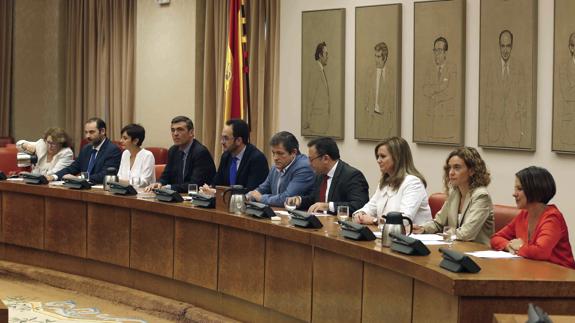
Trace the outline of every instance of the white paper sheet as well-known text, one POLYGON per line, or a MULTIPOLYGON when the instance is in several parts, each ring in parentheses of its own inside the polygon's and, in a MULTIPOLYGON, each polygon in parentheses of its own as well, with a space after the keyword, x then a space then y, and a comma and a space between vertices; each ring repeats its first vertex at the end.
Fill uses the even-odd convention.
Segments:
POLYGON ((48 185, 53 186, 62 186, 64 183, 64 181, 53 181, 48 183, 50 184, 48 185))
POLYGON ((17 177, 15 178, 8 178, 5 180, 10 181, 18 182, 20 181, 24 181, 24 179, 22 178, 17 177))
POLYGON ((506 252, 502 251, 486 250, 484 251, 466 252, 466 254, 481 258, 503 259, 508 258, 521 258, 520 256, 511 254, 511 253, 506 252))
POLYGON ((425 242, 426 241, 441 241, 443 240, 443 236, 436 234, 412 234, 411 237, 425 242))

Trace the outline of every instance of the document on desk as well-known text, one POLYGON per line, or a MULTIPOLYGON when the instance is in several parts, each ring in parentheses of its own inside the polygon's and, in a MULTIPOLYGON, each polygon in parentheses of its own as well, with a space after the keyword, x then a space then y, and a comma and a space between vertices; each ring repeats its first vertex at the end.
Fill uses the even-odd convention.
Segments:
POLYGON ((477 257, 482 258, 500 259, 513 258, 521 258, 520 256, 516 255, 503 251, 486 250, 484 251, 466 252, 466 254, 477 257))
POLYGON ((411 237, 423 241, 443 241, 443 236, 442 236, 438 234, 412 234, 411 237))
POLYGON ((7 181, 11 181, 15 182, 24 181, 24 179, 20 177, 17 177, 13 178, 7 178, 7 181))
POLYGON ((62 186, 64 183, 64 181, 53 181, 48 183, 50 184, 48 185, 53 186, 62 186))

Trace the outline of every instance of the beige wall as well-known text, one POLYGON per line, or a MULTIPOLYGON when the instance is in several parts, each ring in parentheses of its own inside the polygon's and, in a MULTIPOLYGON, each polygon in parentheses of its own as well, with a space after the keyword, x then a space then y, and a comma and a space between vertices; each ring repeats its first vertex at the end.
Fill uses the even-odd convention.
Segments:
POLYGON ((146 0, 137 2, 136 73, 135 121, 142 124, 147 132, 144 146, 152 146, 169 147, 172 143, 169 130, 171 118, 177 115, 186 115, 193 119, 194 115, 195 53, 195 12, 196 0, 172 0, 168 6, 159 6, 154 0, 146 0))
POLYGON ((12 120, 15 139, 23 139, 36 140, 41 136, 46 128, 53 126, 64 126, 64 62, 65 56, 63 35, 64 1, 60 0, 47 1, 27 0, 19 0, 15 2, 14 37, 14 64, 13 115, 12 120))
MULTIPOLYGON (((355 18, 354 7, 359 6, 392 3, 399 1, 335 0, 321 0, 315 1, 294 0, 282 2, 281 12, 280 63, 280 100, 279 129, 290 131, 300 136, 300 110, 289 108, 300 106, 301 54, 301 11, 333 8, 346 8, 346 65, 345 132, 345 140, 339 142, 342 158, 364 171, 373 192, 380 175, 374 159, 373 147, 375 143, 361 142, 354 139, 354 34, 355 18)), ((539 1, 539 19, 537 117, 537 151, 533 153, 525 152, 479 149, 492 173, 492 183, 489 188, 495 203, 513 205, 514 201, 511 195, 513 190, 515 172, 522 168, 532 165, 539 165, 548 168, 554 176, 558 187, 558 193, 552 201, 563 211, 570 229, 572 245, 575 241, 575 200, 572 193, 572 184, 575 179, 575 156, 561 155, 551 152, 553 64, 553 1, 539 1)), ((467 1, 466 90, 465 145, 477 147, 478 134, 479 26, 480 1, 467 1)), ((413 34, 413 18, 414 8, 412 0, 403 0, 403 4, 402 107, 402 136, 412 142, 413 34)), ((416 165, 428 179, 428 193, 441 191, 442 163, 452 148, 447 147, 418 145, 411 143, 416 165)), ((305 147, 306 141, 302 139, 301 146, 305 147)))

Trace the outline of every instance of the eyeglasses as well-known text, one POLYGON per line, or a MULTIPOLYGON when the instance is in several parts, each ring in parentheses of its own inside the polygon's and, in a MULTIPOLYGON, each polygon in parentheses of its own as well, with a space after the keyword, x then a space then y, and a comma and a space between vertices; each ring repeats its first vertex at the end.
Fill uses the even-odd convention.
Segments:
POLYGON ((311 158, 309 158, 309 157, 308 155, 309 161, 310 163, 319 158, 323 157, 325 155, 323 154, 321 155, 319 155, 315 157, 311 158))
POLYGON ((221 143, 223 141, 227 141, 231 139, 235 139, 237 137, 230 137, 226 135, 222 136, 220 138, 221 143))
POLYGON ((46 143, 49 147, 50 146, 54 147, 59 145, 59 143, 57 142, 50 141, 46 141, 46 143))

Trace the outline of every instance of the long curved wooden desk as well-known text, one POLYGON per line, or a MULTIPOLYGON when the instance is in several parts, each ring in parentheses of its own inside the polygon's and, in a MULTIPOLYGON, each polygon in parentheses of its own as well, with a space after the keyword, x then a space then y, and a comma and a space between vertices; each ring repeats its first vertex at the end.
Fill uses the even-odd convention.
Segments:
MULTIPOLYGON (((490 322, 494 313, 525 313, 528 302, 535 302, 550 314, 575 315, 575 271, 548 263, 523 259, 476 259, 482 270, 477 274, 455 274, 438 267, 441 257, 437 247, 430 247, 432 255, 423 257, 399 255, 381 246, 380 242, 354 242, 341 238, 333 217, 322 218, 324 229, 307 230, 290 227, 286 219, 276 223, 214 210, 194 208, 189 203, 167 204, 148 199, 114 196, 101 190, 77 191, 61 188, 0 182, 0 258, 8 260, 95 278, 195 304, 215 312, 246 321, 275 322, 282 321, 349 322, 490 322)), ((475 243, 456 243, 453 248, 461 251, 486 249, 475 243)))

